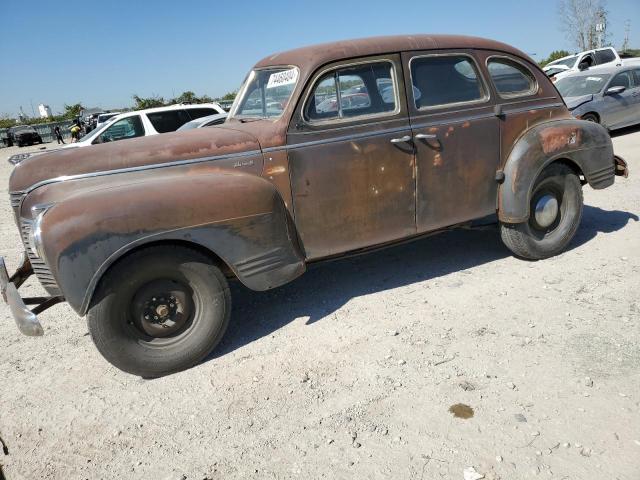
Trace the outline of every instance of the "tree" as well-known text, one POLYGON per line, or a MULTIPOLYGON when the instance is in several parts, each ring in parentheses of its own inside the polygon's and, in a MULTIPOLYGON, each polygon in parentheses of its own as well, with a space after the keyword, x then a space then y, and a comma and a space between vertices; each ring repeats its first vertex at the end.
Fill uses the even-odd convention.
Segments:
POLYGON ((164 98, 157 95, 151 96, 153 97, 144 98, 134 94, 132 97, 135 103, 134 110, 139 110, 144 109, 164 106, 166 104, 164 98))
POLYGON ((234 92, 229 92, 224 95, 224 96, 220 98, 220 100, 233 101, 235 98, 237 94, 237 91, 232 91, 234 92))
POLYGON ((75 104, 71 105, 64 104, 64 112, 61 116, 66 119, 71 119, 76 118, 80 116, 81 112, 84 108, 80 102, 75 104))
POLYGON ((546 58, 541 60, 538 62, 541 67, 543 67, 549 63, 572 54, 568 51, 564 50, 555 50, 546 58))
POLYGON ((561 28, 565 33, 566 37, 570 41, 581 51, 597 48, 599 43, 605 44, 606 40, 606 36, 607 12, 605 8, 606 4, 605 0, 560 0, 558 4, 558 12, 561 24, 561 28), (603 25, 603 31, 598 31, 598 25, 603 25))

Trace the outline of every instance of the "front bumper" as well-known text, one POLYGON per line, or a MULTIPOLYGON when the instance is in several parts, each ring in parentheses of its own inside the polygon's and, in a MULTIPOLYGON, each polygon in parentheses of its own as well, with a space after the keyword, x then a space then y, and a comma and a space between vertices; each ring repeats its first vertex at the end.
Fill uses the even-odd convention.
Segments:
POLYGON ((41 336, 44 332, 42 327, 38 319, 37 314, 54 305, 65 300, 62 296, 45 297, 34 297, 22 298, 17 290, 33 272, 29 259, 25 254, 22 263, 16 272, 10 277, 8 274, 3 257, 0 257, 0 289, 3 299, 8 305, 20 332, 28 336, 41 336), (31 311, 27 306, 27 304, 36 305, 31 311))

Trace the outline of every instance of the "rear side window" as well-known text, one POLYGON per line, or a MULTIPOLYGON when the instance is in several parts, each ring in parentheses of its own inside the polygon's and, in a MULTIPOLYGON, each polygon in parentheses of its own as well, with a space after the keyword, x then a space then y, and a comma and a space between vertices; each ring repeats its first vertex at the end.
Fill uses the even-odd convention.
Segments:
POLYGON ((598 64, 602 64, 612 62, 616 60, 616 56, 615 55, 611 49, 603 49, 605 50, 600 50, 595 52, 596 62, 598 64))
POLYGON ((537 84, 534 76, 525 66, 513 61, 502 58, 491 58, 488 62, 488 70, 496 89, 501 96, 508 97, 524 96, 534 94, 537 90, 537 84))
POLYGON ((191 118, 185 110, 170 110, 166 111, 157 112, 146 114, 155 129, 158 133, 166 133, 175 131, 184 124, 191 120, 191 118))
POLYGON ((377 115, 395 111, 397 104, 397 91, 393 74, 393 65, 389 62, 374 62, 335 70, 322 76, 315 85, 305 107, 305 118, 310 121, 334 120, 373 115, 377 115))
POLYGON ((213 109, 214 108, 190 108, 186 110, 193 121, 194 120, 202 117, 211 115, 219 113, 218 111, 213 109))
POLYGON ((413 97, 416 108, 431 108, 453 104, 483 101, 487 98, 476 68, 472 59, 464 55, 435 55, 437 56, 415 57, 410 61, 410 65, 413 88, 413 97))

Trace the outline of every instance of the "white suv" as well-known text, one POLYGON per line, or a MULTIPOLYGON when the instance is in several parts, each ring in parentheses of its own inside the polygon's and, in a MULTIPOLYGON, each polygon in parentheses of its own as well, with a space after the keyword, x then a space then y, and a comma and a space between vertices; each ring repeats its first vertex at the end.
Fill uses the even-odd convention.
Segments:
POLYGON ((614 47, 606 47, 582 52, 559 59, 549 63, 543 67, 543 71, 555 81, 576 72, 588 69, 598 69, 602 67, 621 66, 623 63, 614 47))
POLYGON ((181 104, 135 111, 120 114, 110 119, 100 127, 90 132, 75 143, 67 145, 61 148, 70 148, 83 147, 103 143, 176 131, 180 127, 187 122, 202 117, 225 112, 216 102, 207 104, 181 104))

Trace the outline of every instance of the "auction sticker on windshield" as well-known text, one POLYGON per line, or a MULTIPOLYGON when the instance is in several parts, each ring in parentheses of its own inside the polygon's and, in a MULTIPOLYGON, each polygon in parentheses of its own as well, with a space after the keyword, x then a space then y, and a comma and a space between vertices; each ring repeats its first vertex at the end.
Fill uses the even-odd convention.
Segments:
POLYGON ((291 69, 271 74, 268 81, 267 85, 267 89, 273 88, 296 83, 298 78, 298 71, 295 67, 291 69))

